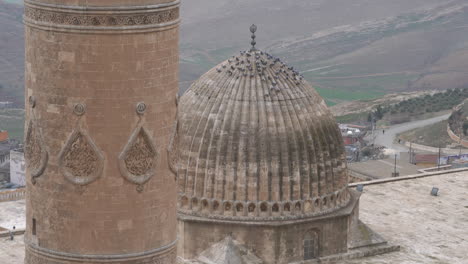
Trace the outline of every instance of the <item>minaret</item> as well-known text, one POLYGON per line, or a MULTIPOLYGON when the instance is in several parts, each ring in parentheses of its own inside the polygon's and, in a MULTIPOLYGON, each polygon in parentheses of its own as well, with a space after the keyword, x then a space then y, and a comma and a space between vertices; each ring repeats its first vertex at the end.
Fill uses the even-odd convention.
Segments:
POLYGON ((27 194, 26 264, 103 263, 135 264, 144 263, 175 263, 176 225, 176 197, 175 178, 168 166, 168 150, 173 132, 178 86, 178 66, 179 0, 25 0, 26 76, 26 122, 27 194))

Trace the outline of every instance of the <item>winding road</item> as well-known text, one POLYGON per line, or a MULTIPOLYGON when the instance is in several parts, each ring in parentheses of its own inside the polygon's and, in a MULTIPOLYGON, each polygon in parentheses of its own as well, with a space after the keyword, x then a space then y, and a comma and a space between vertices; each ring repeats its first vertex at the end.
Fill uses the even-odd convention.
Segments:
POLYGON ((423 120, 410 122, 397 125, 387 128, 383 134, 381 129, 375 131, 376 135, 374 143, 377 145, 385 146, 388 149, 392 149, 398 152, 405 152, 409 149, 403 145, 393 143, 397 134, 410 130, 417 128, 426 126, 434 124, 449 118, 450 114, 445 114, 445 115, 423 120))

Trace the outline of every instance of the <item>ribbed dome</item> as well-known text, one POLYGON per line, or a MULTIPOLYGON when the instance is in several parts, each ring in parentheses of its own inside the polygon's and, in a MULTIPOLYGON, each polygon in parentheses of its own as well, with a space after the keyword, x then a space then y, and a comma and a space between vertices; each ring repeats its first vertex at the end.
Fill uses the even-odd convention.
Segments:
POLYGON ((269 54, 258 51, 249 51, 233 57, 210 70, 191 86, 179 101, 178 126, 178 156, 177 169, 179 192, 179 212, 186 214, 194 214, 200 216, 255 220, 260 220, 290 217, 304 217, 333 211, 347 204, 349 197, 346 187, 348 179, 342 138, 334 118, 321 97, 297 72, 269 54))

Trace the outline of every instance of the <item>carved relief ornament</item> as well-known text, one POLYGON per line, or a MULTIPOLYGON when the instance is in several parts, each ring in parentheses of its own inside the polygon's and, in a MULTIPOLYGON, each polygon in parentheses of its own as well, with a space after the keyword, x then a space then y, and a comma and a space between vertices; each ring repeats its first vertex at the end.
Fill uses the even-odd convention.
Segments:
POLYGON ((86 104, 78 103, 73 106, 73 113, 78 117, 77 126, 67 140, 59 155, 59 167, 66 179, 75 184, 80 185, 86 185, 98 179, 101 175, 103 171, 104 161, 104 156, 86 131, 82 128, 80 124, 82 116, 86 114, 86 104))
MULTIPOLYGON (((119 166, 122 176, 131 182, 140 185, 146 183, 149 179, 155 175, 155 169, 157 160, 159 156, 159 153, 151 137, 144 127, 139 124, 133 132, 123 150, 119 156, 119 166)), ((142 191, 141 187, 138 191, 142 191)))
POLYGON ((68 6, 42 3, 30 0, 25 0, 24 19, 25 24, 32 27, 55 29, 61 31, 73 30, 84 31, 126 31, 130 30, 151 31, 165 28, 169 26, 178 25, 180 13, 178 1, 156 5, 142 6, 130 6, 116 7, 102 6, 98 7, 68 6))
POLYGON ((45 143, 43 138, 42 131, 39 126, 38 127, 34 109, 36 106, 36 100, 32 95, 29 98, 30 113, 29 120, 27 127, 25 142, 25 158, 27 162, 27 166, 30 170, 33 185, 36 183, 36 178, 40 177, 44 172, 47 166, 49 155, 45 147, 45 143))
POLYGON ((172 172, 176 175, 177 175, 178 165, 178 146, 179 142, 178 125, 178 121, 175 121, 169 144, 167 150, 169 167, 172 172))
POLYGON ((67 142, 59 155, 59 167, 66 179, 75 184, 82 185, 86 185, 96 180, 101 176, 103 169, 104 156, 101 153, 89 135, 78 126, 78 127, 67 140, 67 142))

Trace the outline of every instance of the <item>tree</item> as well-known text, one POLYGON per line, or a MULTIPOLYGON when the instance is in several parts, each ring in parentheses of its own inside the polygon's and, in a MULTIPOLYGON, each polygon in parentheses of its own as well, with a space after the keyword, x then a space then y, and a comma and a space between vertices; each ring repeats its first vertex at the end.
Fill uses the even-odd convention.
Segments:
POLYGON ((378 105, 374 113, 375 113, 375 116, 376 120, 380 120, 382 119, 384 115, 384 111, 381 105, 378 105))

